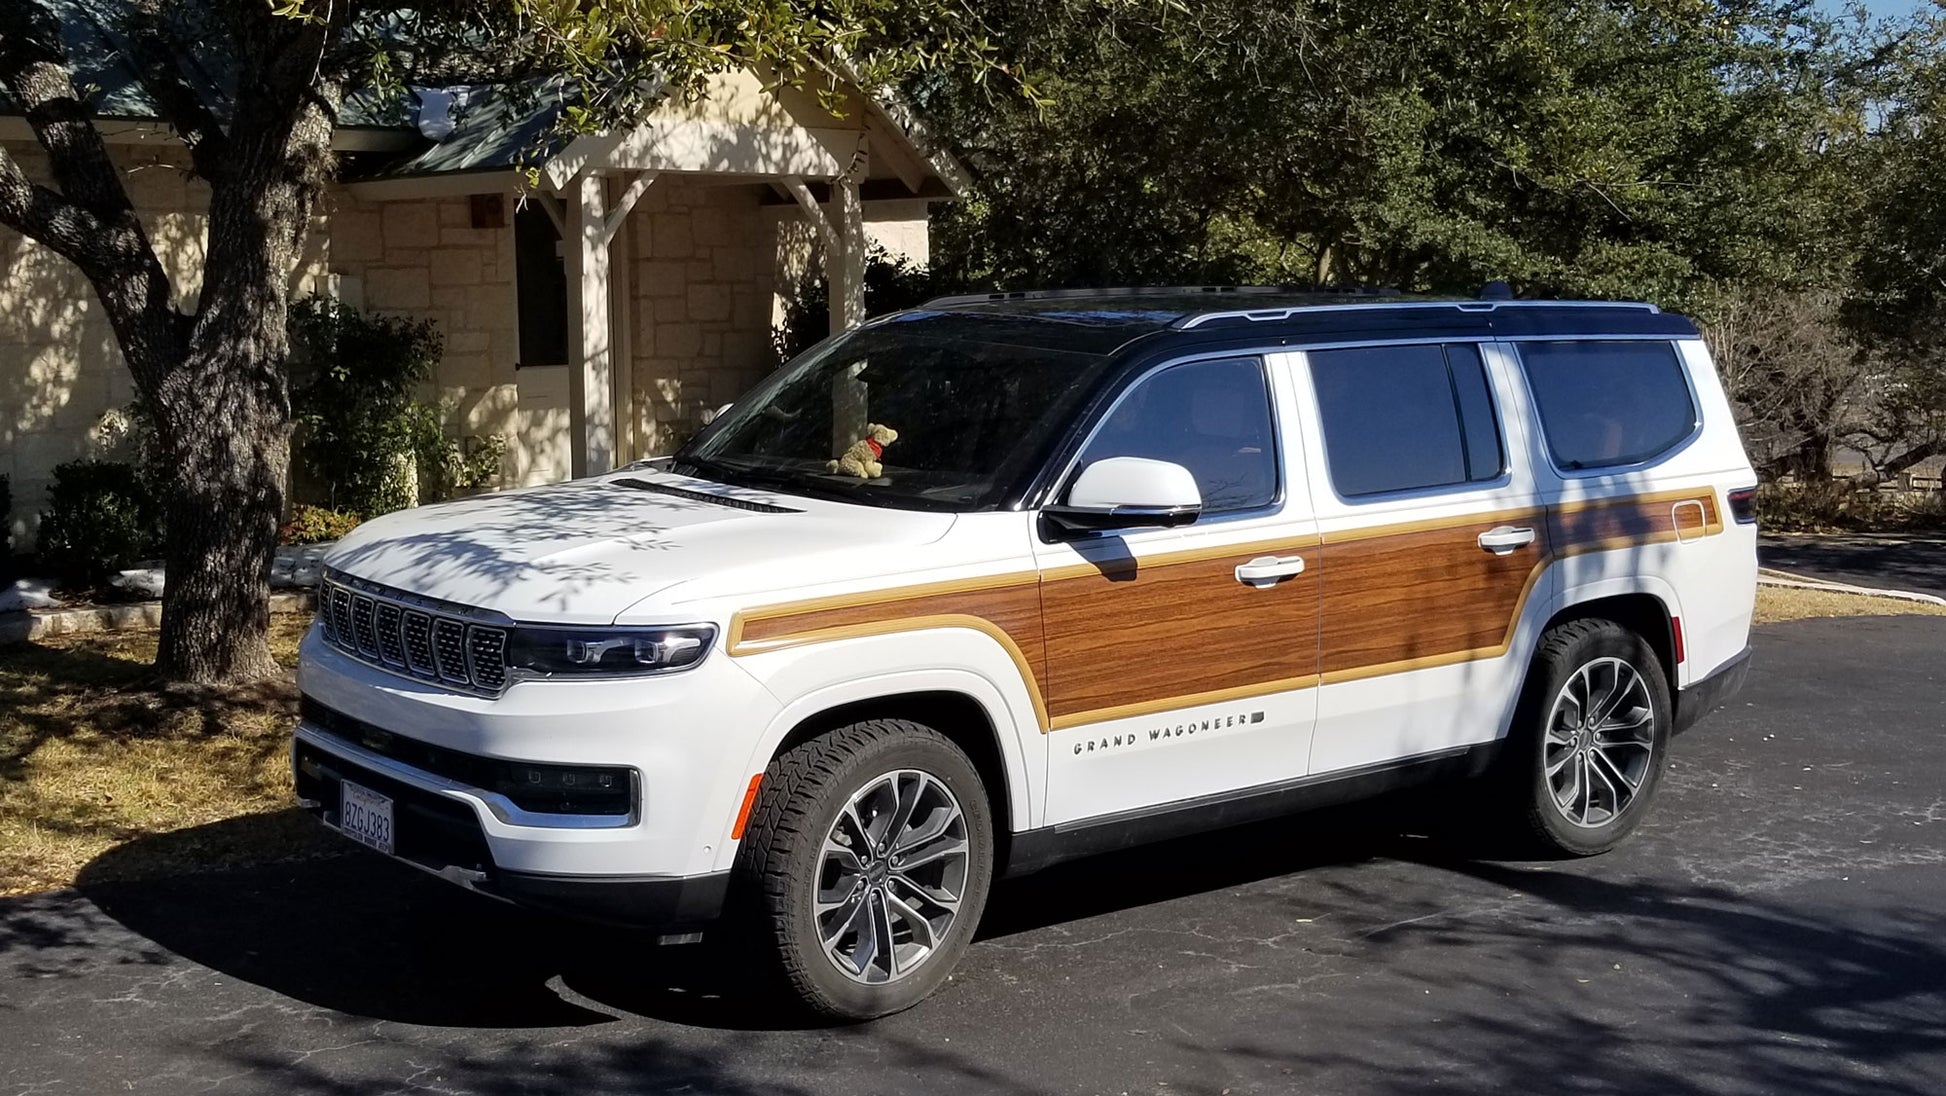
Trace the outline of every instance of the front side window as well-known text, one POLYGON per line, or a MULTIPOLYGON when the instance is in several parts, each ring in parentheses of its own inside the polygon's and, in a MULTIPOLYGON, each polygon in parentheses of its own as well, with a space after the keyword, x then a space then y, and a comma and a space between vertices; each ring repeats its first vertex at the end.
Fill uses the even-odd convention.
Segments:
POLYGON ((1277 462, 1269 392, 1260 360, 1248 358, 1188 363, 1169 367, 1142 379, 1123 396, 1089 442, 1079 467, 1108 457, 1131 456, 1172 462, 1188 468, 1201 491, 1204 515, 1264 508, 1274 502, 1278 487, 1277 462))
POLYGON ((1016 481, 1047 458, 1108 360, 1099 355, 1032 345, 1008 337, 1006 325, 993 322, 991 333, 950 326, 932 334, 925 322, 893 322, 859 329, 823 344, 779 369, 676 455, 675 471, 708 479, 893 507, 963 511, 991 508, 1016 481))
POLYGON ((1369 347, 1313 351, 1308 354, 1331 477, 1337 492, 1345 498, 1491 482, 1505 470, 1504 448, 1480 350, 1471 344, 1369 347))
POLYGON ((1570 471, 1639 464, 1670 451, 1693 434, 1699 419, 1674 344, 1656 341, 1587 340, 1521 343, 1519 356, 1538 409, 1544 437, 1556 467, 1570 471))

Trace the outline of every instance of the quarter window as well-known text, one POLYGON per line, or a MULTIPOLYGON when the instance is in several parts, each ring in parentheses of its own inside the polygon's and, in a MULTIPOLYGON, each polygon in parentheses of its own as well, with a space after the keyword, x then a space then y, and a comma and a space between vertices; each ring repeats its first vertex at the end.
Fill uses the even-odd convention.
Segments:
POLYGON ((1653 341, 1561 341, 1522 343, 1519 354, 1536 403, 1548 448, 1556 467, 1569 471, 1638 464, 1670 451, 1694 433, 1698 416, 1673 344, 1653 341))
POLYGON ((1493 481, 1505 470, 1504 448, 1481 353, 1475 345, 1459 344, 1353 348, 1309 352, 1308 359, 1319 406, 1330 474, 1337 493, 1347 498, 1493 481))
POLYGON ((1188 468, 1198 484, 1205 515, 1268 507, 1276 498, 1278 479, 1269 392, 1261 362, 1253 358, 1196 362, 1173 366, 1144 379, 1125 394, 1087 446, 1080 466, 1111 457, 1130 456, 1173 462, 1188 468))

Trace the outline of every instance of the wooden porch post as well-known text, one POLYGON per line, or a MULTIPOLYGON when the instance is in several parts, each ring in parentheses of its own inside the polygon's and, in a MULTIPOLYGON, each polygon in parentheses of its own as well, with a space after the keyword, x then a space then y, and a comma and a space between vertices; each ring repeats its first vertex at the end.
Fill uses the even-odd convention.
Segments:
MULTIPOLYGON (((846 173, 832 181, 828 217, 832 230, 827 236, 824 263, 827 277, 829 327, 834 334, 856 327, 865 320, 864 273, 866 254, 860 185, 867 169, 867 149, 863 135, 846 173)), ((846 375, 833 378, 833 452, 841 452, 863 434, 868 420, 868 386, 856 376, 866 364, 859 361, 846 375)))
POLYGON ((576 177, 570 187, 565 217, 569 250, 569 383, 571 439, 571 474, 575 479, 612 471, 615 456, 614 357, 612 350, 610 314, 610 258, 604 181, 589 171, 576 177))
MULTIPOLYGON (((569 241, 569 269, 571 474, 578 478, 612 471, 622 450, 617 408, 626 408, 631 361, 617 363, 615 322, 630 323, 627 273, 625 269, 618 294, 614 285, 611 248, 630 211, 658 174, 651 171, 635 172, 610 209, 604 177, 587 171, 573 179, 564 219, 564 240, 569 241)), ((624 248, 623 264, 632 260, 632 252, 624 248)), ((629 345, 624 329, 622 346, 629 345)))

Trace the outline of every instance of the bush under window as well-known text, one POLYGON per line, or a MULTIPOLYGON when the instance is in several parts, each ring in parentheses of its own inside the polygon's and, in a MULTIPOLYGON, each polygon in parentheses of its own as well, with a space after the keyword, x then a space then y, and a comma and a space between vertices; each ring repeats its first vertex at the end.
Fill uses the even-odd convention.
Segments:
POLYGON ((40 514, 39 545, 40 564, 67 587, 96 586, 115 573, 158 558, 163 548, 162 510, 156 497, 134 464, 106 461, 76 461, 55 467, 46 509, 40 514))

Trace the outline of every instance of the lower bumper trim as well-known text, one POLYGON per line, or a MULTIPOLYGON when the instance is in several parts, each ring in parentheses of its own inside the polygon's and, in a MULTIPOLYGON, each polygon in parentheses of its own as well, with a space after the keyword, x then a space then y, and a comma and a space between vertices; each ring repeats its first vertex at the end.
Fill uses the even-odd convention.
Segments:
POLYGON ((685 877, 589 877, 559 876, 497 870, 475 888, 521 906, 582 919, 632 927, 653 928, 667 932, 699 929, 717 920, 724 907, 731 873, 725 871, 685 877))
POLYGON ((1680 690, 1676 700, 1673 733, 1680 734, 1690 729, 1704 716, 1729 702, 1741 693, 1747 682, 1752 651, 1747 645, 1740 653, 1708 676, 1680 690))

